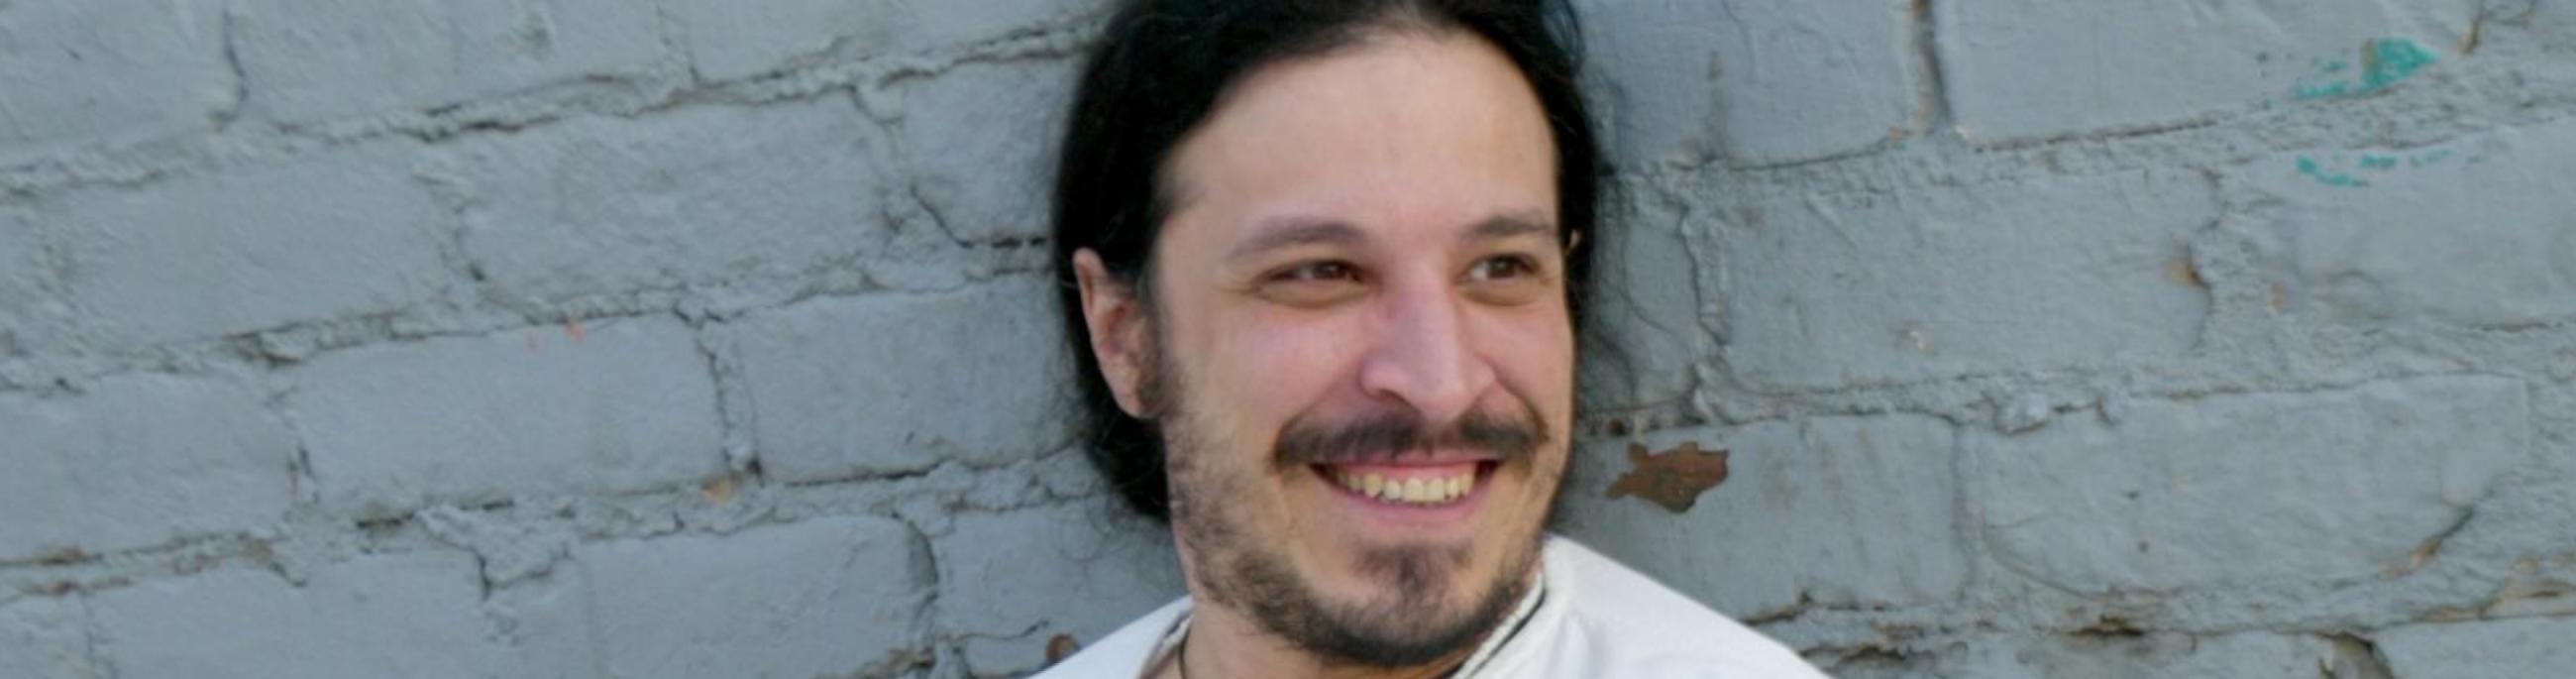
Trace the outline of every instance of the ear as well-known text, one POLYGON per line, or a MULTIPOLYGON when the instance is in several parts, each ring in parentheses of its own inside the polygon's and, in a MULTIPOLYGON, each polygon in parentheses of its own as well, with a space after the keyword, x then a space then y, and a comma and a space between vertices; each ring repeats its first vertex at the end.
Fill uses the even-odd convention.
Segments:
POLYGON ((1151 341, 1148 315, 1134 286, 1119 280, 1109 272, 1096 252, 1083 247, 1072 256, 1084 318, 1095 359, 1120 408, 1131 416, 1147 419, 1148 411, 1140 393, 1149 354, 1146 342, 1151 341))

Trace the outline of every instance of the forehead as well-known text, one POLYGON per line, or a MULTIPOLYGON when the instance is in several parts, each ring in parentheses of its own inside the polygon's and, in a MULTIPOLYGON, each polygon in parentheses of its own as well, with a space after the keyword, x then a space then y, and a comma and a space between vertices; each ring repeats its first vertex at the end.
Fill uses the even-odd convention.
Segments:
POLYGON ((1552 224, 1556 211, 1554 152, 1544 114, 1525 78, 1502 52, 1468 32, 1425 30, 1389 31, 1326 55, 1263 66, 1236 84, 1206 122, 1176 149, 1166 177, 1176 206, 1164 236, 1228 241, 1258 237, 1261 229, 1284 222, 1327 220, 1351 224, 1370 237, 1399 237, 1395 231, 1464 231, 1503 215, 1539 215, 1552 224))

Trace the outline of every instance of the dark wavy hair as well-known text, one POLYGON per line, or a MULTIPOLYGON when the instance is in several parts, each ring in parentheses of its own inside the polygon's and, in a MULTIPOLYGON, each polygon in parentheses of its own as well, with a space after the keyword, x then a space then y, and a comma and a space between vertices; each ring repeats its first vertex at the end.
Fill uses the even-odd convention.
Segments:
POLYGON ((1109 273, 1151 309, 1150 258, 1171 204, 1163 172, 1173 149, 1209 115, 1227 89, 1263 65, 1331 53, 1385 30, 1460 31, 1482 38, 1504 53, 1531 85, 1551 128, 1557 172, 1561 242, 1572 242, 1565 277, 1574 327, 1581 337, 1600 199, 1607 173, 1579 83, 1581 35, 1571 7, 1551 0, 1127 0, 1110 19, 1081 76, 1059 150, 1053 200, 1054 273, 1092 461, 1108 484, 1136 511, 1159 520, 1169 518, 1163 439, 1154 422, 1131 417, 1119 408, 1093 354, 1072 259, 1077 250, 1095 250, 1109 273))

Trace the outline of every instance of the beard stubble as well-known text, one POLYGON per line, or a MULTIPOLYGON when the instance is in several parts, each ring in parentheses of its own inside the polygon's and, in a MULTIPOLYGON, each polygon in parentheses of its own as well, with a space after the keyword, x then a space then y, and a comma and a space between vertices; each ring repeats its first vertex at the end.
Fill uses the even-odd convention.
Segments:
MULTIPOLYGON (((1181 375, 1154 350, 1139 394, 1163 433, 1172 522, 1181 548, 1189 553, 1192 575, 1208 602, 1242 612, 1263 630, 1331 665, 1388 668, 1416 667, 1459 653, 1491 632, 1527 590, 1540 547, 1540 524, 1489 539, 1508 540, 1492 579, 1459 604, 1448 600, 1455 581, 1473 566, 1474 544, 1368 546, 1357 555, 1356 571, 1373 593, 1362 601, 1335 601, 1323 594, 1281 549, 1282 545, 1228 498, 1249 497, 1258 478, 1205 464, 1203 456, 1225 454, 1229 442, 1205 433, 1178 387, 1181 375)), ((1552 441, 1537 410, 1526 403, 1517 417, 1475 413, 1436 427, 1406 413, 1384 413, 1337 423, 1297 417, 1282 428, 1264 467, 1284 477, 1312 464, 1393 460, 1413 452, 1438 448, 1471 448, 1501 455, 1498 470, 1516 468, 1545 488, 1536 517, 1551 516, 1557 476, 1537 469, 1538 452, 1552 441)))

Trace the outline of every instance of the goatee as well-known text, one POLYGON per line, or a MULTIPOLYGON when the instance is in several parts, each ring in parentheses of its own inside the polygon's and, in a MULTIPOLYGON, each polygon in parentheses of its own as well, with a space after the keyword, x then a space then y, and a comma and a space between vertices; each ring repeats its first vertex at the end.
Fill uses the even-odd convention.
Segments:
MULTIPOLYGON (((1448 598, 1471 564, 1474 544, 1364 547, 1357 557, 1357 573, 1375 594, 1362 601, 1331 601, 1297 573, 1287 555, 1248 534, 1248 518, 1229 510, 1228 498, 1245 497, 1241 481, 1199 467, 1194 457, 1214 450, 1188 438, 1186 420, 1166 419, 1166 428, 1172 519, 1206 601, 1244 613, 1265 631, 1330 664, 1388 669, 1417 667, 1462 652, 1496 627, 1527 589, 1539 546, 1537 525, 1524 534, 1497 538, 1512 541, 1493 577, 1460 606, 1448 598)), ((1551 439, 1534 409, 1524 409, 1519 418, 1472 414, 1440 429, 1421 424, 1420 419, 1391 414, 1341 423, 1293 421, 1280 435, 1271 459, 1288 474, 1305 465, 1395 460, 1414 452, 1435 449, 1473 449, 1500 456, 1500 465, 1532 471, 1536 452, 1551 439)))

